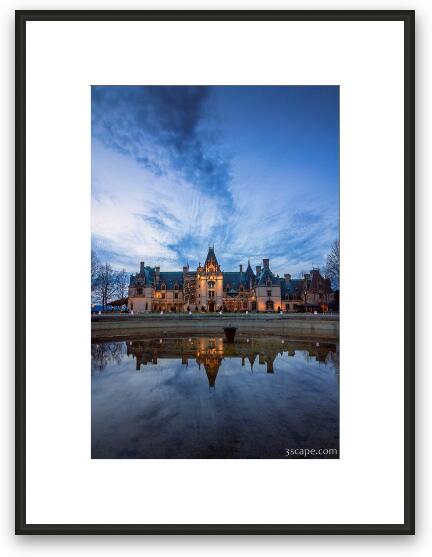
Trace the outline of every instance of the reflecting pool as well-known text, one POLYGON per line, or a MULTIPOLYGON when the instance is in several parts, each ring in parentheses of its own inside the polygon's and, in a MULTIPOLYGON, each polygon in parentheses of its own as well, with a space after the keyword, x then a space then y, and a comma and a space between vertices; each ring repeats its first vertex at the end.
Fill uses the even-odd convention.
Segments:
POLYGON ((136 338, 113 342, 92 342, 91 390, 92 414, 92 459, 178 458, 339 458, 339 347, 335 342, 313 340, 297 341, 284 337, 257 337, 238 336, 233 344, 217 336, 187 336, 172 338, 136 338))

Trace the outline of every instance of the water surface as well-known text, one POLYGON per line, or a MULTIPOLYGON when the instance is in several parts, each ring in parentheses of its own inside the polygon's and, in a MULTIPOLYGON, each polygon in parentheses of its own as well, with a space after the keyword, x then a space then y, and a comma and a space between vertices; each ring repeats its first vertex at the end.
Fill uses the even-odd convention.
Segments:
MULTIPOLYGON (((227 343, 220 337, 192 337, 127 339, 119 342, 92 342, 92 458, 305 458, 300 449, 339 449, 339 350, 336 343, 315 340, 295 341, 286 337, 254 337, 238 336, 233 344, 227 343), (285 449, 291 449, 289 457, 285 449), (297 449, 297 457, 292 450, 297 449)), ((327 453, 314 458, 336 458, 327 453)))

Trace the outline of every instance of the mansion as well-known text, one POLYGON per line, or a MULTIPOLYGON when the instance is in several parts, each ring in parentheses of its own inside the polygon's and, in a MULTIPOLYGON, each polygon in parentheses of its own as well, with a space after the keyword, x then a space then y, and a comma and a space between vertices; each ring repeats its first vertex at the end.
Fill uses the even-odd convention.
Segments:
POLYGON ((198 311, 205 312, 223 311, 246 312, 269 312, 280 311, 287 312, 321 310, 326 311, 335 306, 335 295, 331 288, 330 280, 323 277, 318 269, 313 269, 302 278, 294 279, 287 273, 281 277, 271 272, 269 259, 263 259, 262 265, 257 265, 254 272, 249 261, 245 270, 241 263, 237 272, 225 272, 221 270, 213 247, 209 247, 204 265, 199 264, 194 272, 186 265, 181 272, 162 272, 158 266, 150 267, 141 262, 139 272, 131 276, 128 292, 128 308, 131 312, 140 313, 159 311, 172 312, 198 311))

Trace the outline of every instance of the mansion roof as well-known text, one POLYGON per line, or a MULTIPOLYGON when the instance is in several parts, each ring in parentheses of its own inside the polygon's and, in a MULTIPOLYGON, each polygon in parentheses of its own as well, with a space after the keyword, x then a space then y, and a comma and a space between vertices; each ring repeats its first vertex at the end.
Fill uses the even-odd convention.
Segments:
MULTIPOLYGON (((229 295, 236 295, 241 289, 248 290, 257 286, 280 286, 282 300, 288 295, 302 296, 305 290, 319 291, 323 289, 328 292, 332 292, 329 279, 323 278, 318 269, 313 269, 302 278, 292 279, 290 275, 280 277, 272 272, 269 265, 269 259, 264 259, 262 268, 257 266, 258 275, 254 273, 249 261, 246 269, 244 272, 241 265, 239 271, 222 272, 223 278, 223 291, 229 295)), ((161 272, 159 267, 144 266, 141 262, 140 272, 130 276, 130 287, 150 285, 157 290, 164 288, 171 290, 177 287, 183 290, 185 279, 193 279, 196 275, 196 271, 190 271, 188 266, 184 267, 183 271, 175 271, 161 272)), ((210 247, 205 261, 204 268, 199 265, 198 270, 200 272, 209 267, 221 270, 214 252, 214 248, 210 247)))

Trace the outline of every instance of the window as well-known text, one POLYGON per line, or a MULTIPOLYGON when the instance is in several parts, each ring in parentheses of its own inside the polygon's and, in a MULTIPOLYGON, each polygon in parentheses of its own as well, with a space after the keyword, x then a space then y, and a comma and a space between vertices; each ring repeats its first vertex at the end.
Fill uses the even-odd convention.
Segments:
POLYGON ((164 282, 161 286, 162 291, 163 290, 166 290, 166 285, 164 282))
POLYGON ((215 286, 215 282, 213 281, 208 281, 208 287, 209 289, 213 289, 215 286))
POLYGON ((162 299, 165 299, 166 295, 164 292, 161 296, 162 299))
POLYGON ((269 310, 273 310, 274 308, 274 304, 272 300, 268 300, 266 303, 266 309, 269 310))
POLYGON ((141 288, 137 288, 137 295, 142 295, 143 293, 143 289, 141 288))
POLYGON ((289 304, 285 304, 285 308, 288 312, 289 308, 289 304))
POLYGON ((215 296, 215 292, 213 291, 209 291, 208 293, 210 298, 214 298, 215 296))
POLYGON ((178 295, 177 291, 174 295, 174 298, 177 299, 178 299, 178 295))
POLYGON ((241 292, 243 292, 244 289, 242 285, 240 285, 239 290, 241 292))
POLYGON ((175 283, 174 290, 178 290, 179 288, 178 284, 176 284, 175 283))
POLYGON ((270 291, 269 289, 267 292, 268 297, 271 297, 272 293, 271 289, 270 291))

